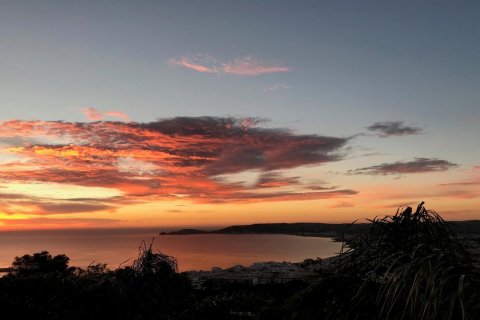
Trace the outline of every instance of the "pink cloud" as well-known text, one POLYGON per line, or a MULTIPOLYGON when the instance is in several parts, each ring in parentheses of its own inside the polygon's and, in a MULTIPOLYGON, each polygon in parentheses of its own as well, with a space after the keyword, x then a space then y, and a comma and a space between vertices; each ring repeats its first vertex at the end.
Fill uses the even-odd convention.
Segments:
POLYGON ((88 119, 92 121, 100 121, 104 119, 105 117, 109 117, 118 118, 124 121, 130 121, 129 117, 126 114, 119 111, 110 111, 102 112, 94 108, 90 107, 82 109, 82 111, 87 118, 88 119))
POLYGON ((98 121, 103 119, 103 114, 97 110, 91 107, 86 108, 82 109, 82 111, 87 118, 88 119, 94 121, 98 121))
POLYGON ((204 73, 229 74, 244 76, 254 76, 273 73, 287 72, 291 70, 289 67, 282 66, 258 60, 252 56, 239 57, 229 61, 223 62, 216 59, 209 55, 196 55, 192 56, 184 56, 177 59, 170 59, 169 64, 172 66, 179 66, 199 72, 204 73))
POLYGON ((185 57, 183 57, 179 59, 171 59, 169 62, 171 66, 177 65, 185 68, 194 70, 198 72, 207 73, 216 73, 217 71, 212 68, 200 64, 195 62, 194 59, 190 59, 185 57))
POLYGON ((130 119, 128 115, 124 113, 117 111, 108 111, 104 113, 107 116, 121 119, 125 121, 130 121, 130 119))

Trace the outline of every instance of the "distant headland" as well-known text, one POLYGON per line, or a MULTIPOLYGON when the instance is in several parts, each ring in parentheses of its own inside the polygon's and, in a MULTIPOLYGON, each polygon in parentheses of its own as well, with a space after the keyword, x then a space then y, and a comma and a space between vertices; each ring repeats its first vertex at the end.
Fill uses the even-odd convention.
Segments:
MULTIPOLYGON (((208 234, 281 234, 301 236, 324 237, 331 237, 338 241, 342 240, 344 236, 349 237, 353 235, 365 232, 372 225, 369 223, 341 223, 337 224, 321 223, 306 223, 268 223, 244 225, 236 225, 210 231, 190 228, 171 231, 169 232, 160 232, 159 235, 185 235, 208 234)), ((480 220, 470 220, 468 221, 451 221, 447 222, 450 228, 458 234, 480 234, 480 220)))

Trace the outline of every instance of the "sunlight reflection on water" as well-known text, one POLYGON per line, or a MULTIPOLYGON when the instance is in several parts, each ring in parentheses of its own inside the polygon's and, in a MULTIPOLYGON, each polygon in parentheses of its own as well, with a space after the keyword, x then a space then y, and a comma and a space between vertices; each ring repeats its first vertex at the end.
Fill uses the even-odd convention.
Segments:
POLYGON ((64 253, 71 258, 70 265, 84 267, 93 262, 107 263, 109 268, 114 269, 122 264, 129 265, 138 254, 138 248, 143 240, 148 243, 155 237, 154 248, 177 258, 181 271, 190 270, 209 270, 215 265, 223 268, 239 264, 246 266, 258 261, 288 261, 295 262, 302 261, 307 258, 323 258, 335 255, 340 251, 341 243, 333 242, 330 238, 312 237, 303 237, 287 235, 261 235, 257 234, 239 235, 208 234, 202 235, 159 236, 156 229, 123 229, 121 230, 76 230, 4 232, 0 232, 0 267, 8 267, 15 257, 44 250, 49 251, 52 255, 64 253))

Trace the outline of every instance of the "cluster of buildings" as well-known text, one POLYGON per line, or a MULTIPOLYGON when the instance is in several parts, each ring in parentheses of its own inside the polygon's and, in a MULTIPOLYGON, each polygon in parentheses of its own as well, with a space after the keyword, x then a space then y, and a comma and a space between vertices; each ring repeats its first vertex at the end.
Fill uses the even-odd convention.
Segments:
POLYGON ((319 278, 321 270, 325 268, 329 263, 329 259, 318 259, 307 259, 300 263, 282 262, 257 262, 248 267, 237 265, 229 268, 223 269, 219 267, 215 267, 208 271, 187 271, 186 274, 190 279, 195 287, 202 288, 206 282, 235 283, 241 283, 253 285, 280 283, 284 283, 295 280, 303 280, 319 278))

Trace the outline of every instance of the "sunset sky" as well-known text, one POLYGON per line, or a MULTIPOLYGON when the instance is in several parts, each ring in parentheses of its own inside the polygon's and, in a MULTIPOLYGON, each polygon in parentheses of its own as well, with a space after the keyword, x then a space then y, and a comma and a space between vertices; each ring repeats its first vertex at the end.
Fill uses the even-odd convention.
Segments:
POLYGON ((346 222, 395 212, 397 207, 426 201, 426 207, 437 210, 446 220, 480 219, 480 3, 476 1, 290 1, 275 0, 217 1, 32 1, 0 0, 0 230, 93 227, 176 227, 219 226, 265 222, 346 222))

